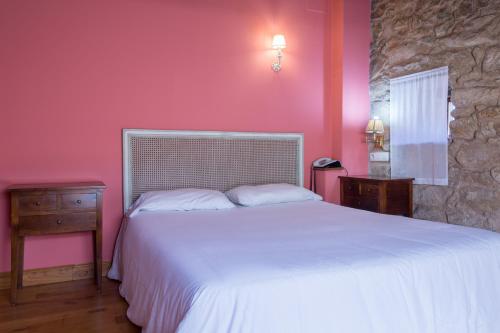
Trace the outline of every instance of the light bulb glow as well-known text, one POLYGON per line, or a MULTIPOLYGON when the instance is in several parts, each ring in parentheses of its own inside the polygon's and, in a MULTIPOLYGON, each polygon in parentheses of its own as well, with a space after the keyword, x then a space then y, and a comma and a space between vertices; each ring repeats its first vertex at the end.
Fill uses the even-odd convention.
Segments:
POLYGON ((273 36, 272 47, 274 49, 281 50, 286 48, 286 40, 284 35, 282 34, 277 34, 273 36))

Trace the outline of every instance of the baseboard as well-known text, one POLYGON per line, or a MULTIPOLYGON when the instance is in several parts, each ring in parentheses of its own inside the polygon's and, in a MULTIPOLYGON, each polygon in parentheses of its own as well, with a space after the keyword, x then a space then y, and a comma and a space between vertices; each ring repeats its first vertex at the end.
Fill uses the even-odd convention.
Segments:
MULTIPOLYGON (((70 265, 36 269, 26 270, 24 271, 23 280, 23 286, 30 286, 54 283, 80 280, 93 278, 94 270, 93 263, 88 263, 86 264, 70 265)), ((6 289, 10 288, 10 272, 0 273, 0 289, 6 289)), ((107 275, 111 262, 103 262, 102 272, 103 276, 107 275)))

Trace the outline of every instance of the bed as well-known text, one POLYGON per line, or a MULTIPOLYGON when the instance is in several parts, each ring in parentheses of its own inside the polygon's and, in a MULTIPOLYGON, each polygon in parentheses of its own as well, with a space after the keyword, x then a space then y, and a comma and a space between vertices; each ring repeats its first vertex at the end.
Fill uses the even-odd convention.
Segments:
MULTIPOLYGON (((483 230, 378 214, 316 201, 308 201, 220 211, 162 212, 143 212, 124 221, 118 238, 110 277, 121 280, 120 293, 129 302, 128 317, 146 332, 210 333, 249 332, 295 333, 312 332, 498 332, 497 318, 500 313, 500 235, 483 230)), ((223 189, 242 183, 286 182, 300 186, 302 175, 302 135, 243 135, 219 133, 124 131, 125 208, 139 195, 151 189, 191 187, 202 180, 205 187, 223 189), (256 164, 241 167, 252 176, 235 171, 227 178, 220 174, 220 159, 241 165, 241 157, 230 158, 240 143, 244 140, 247 153, 259 153, 256 164), (275 155, 264 151, 285 150, 294 157, 284 165, 276 166, 275 155), (198 174, 192 163, 192 148, 203 154, 199 157, 208 171, 198 174), (145 154, 155 160, 144 163, 145 154), (145 142, 132 144, 136 140, 145 142)))

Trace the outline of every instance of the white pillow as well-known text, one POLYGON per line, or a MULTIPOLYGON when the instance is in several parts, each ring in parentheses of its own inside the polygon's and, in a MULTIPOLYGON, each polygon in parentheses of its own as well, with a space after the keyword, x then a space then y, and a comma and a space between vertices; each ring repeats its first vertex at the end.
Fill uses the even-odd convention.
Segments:
POLYGON ((269 184, 265 185, 250 186, 248 185, 234 188, 225 193, 228 198, 233 202, 240 205, 252 207, 253 206, 291 202, 314 200, 322 200, 322 197, 302 187, 295 186, 290 184, 269 184))
POLYGON ((177 189, 179 190, 159 191, 153 191, 142 194, 129 210, 127 215, 130 217, 137 214, 140 211, 156 211, 160 210, 171 211, 210 210, 225 209, 234 208, 235 206, 223 193, 215 190, 195 189, 177 189))

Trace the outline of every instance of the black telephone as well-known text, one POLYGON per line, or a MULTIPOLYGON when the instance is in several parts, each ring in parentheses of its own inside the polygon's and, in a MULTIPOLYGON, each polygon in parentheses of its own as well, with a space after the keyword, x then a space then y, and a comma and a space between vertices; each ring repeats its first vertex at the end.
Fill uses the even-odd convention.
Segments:
POLYGON ((323 157, 318 159, 313 162, 313 167, 318 168, 341 168, 342 166, 340 161, 331 159, 332 158, 325 157, 323 157))
MULTIPOLYGON (((312 166, 310 170, 310 189, 314 192, 316 192, 316 174, 315 170, 317 169, 342 168, 341 162, 327 157, 323 157, 315 160, 312 164, 312 166)), ((345 170, 346 174, 348 174, 347 170, 345 170)))

